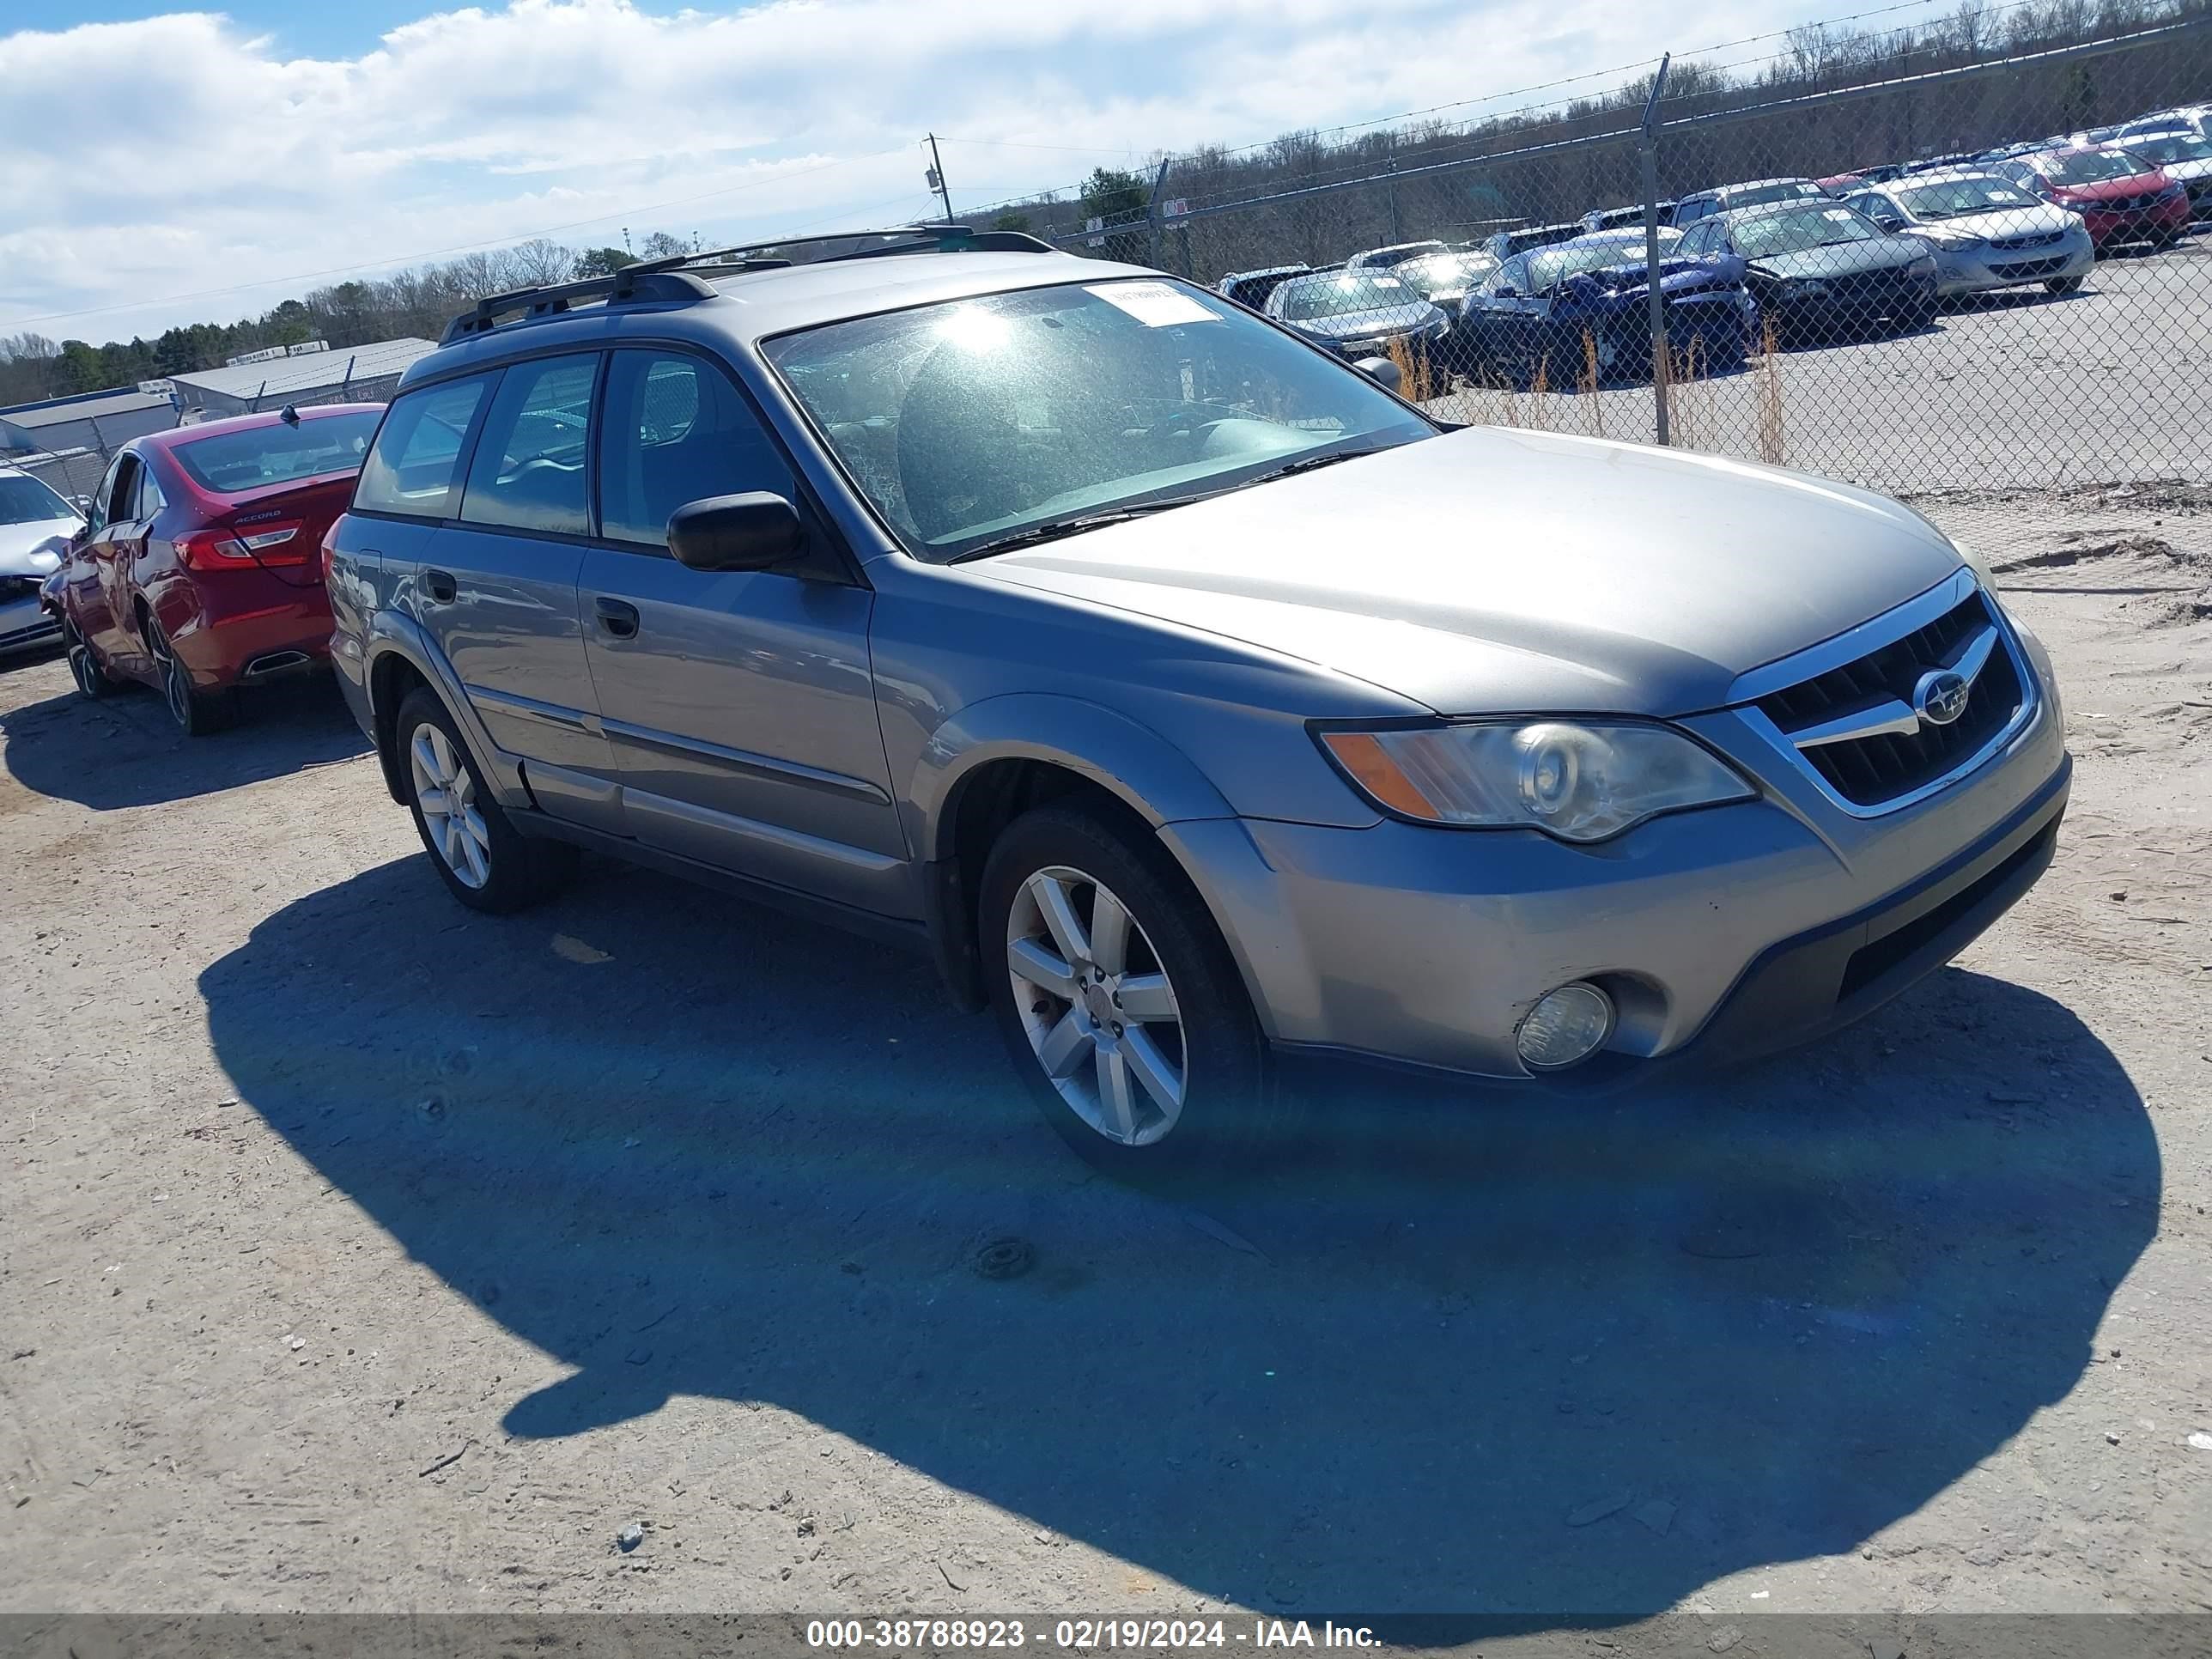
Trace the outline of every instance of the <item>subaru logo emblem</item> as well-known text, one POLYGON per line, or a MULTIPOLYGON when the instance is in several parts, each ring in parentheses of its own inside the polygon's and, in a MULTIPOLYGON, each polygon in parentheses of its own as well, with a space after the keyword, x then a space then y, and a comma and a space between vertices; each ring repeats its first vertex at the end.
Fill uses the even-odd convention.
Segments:
POLYGON ((1916 685, 1912 708, 1923 725, 1942 727, 1956 722, 1966 711, 1971 691, 1971 681, 1954 669, 1933 669, 1922 676, 1916 685))

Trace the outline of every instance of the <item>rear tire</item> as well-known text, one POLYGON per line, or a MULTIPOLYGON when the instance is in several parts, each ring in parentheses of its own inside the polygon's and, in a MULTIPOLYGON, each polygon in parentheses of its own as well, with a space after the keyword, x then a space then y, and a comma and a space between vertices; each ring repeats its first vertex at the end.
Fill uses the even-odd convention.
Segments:
POLYGON ((159 620, 149 612, 143 617, 148 646, 154 658, 164 703, 176 727, 187 737, 200 738, 222 731, 235 722, 237 712, 235 689, 228 688, 210 692, 196 688, 182 659, 178 657, 159 620))
POLYGON ((1282 1144, 1289 1117, 1271 1083, 1263 1040, 1237 966, 1209 915, 1177 866, 1149 832, 1077 806, 1045 805, 1010 825, 992 849, 980 887, 978 935, 994 1016, 1012 1060, 1046 1121, 1080 1158, 1117 1179, 1153 1187, 1255 1165, 1282 1144))
POLYGON ((526 908, 548 896, 571 878, 578 863, 577 850, 569 844, 525 836, 497 803, 449 710, 434 691, 420 685, 402 702, 393 729, 400 774, 410 811, 433 866, 453 896, 472 909, 503 915, 526 908))
POLYGON ((74 622, 64 616, 63 622, 63 638, 74 684, 79 694, 89 700, 103 700, 113 695, 119 687, 75 626, 74 622))

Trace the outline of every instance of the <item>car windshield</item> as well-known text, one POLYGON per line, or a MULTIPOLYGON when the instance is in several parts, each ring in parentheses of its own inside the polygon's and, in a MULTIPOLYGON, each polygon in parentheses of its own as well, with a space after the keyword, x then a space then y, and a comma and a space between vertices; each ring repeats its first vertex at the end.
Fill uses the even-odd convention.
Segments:
POLYGON ((201 487, 222 494, 236 494, 316 476, 359 470, 382 411, 363 410, 216 434, 176 445, 171 453, 180 467, 201 487))
POLYGON ((1395 276, 1364 271, 1295 280, 1279 289, 1284 315, 1291 320, 1304 320, 1419 304, 1420 299, 1395 276))
POLYGON ((2035 198, 2012 184, 1994 178, 1977 177, 1945 180, 1900 189, 1894 192, 1901 204, 1920 219, 1938 220, 1975 213, 2038 205, 2035 198))
POLYGON ((1172 502, 1240 485, 1287 465, 1424 440, 1438 430, 1367 379, 1228 302, 1166 279, 1056 285, 833 323, 766 342, 765 356, 850 477, 911 551, 936 561, 957 558, 1073 519, 1172 502))
POLYGON ((1810 182, 1782 182, 1729 190, 1721 192, 1723 207, 1729 210, 1796 199, 1822 197, 1825 193, 1810 182))
POLYGON ((1445 254, 1411 261, 1395 267, 1393 274, 1407 287, 1425 299, 1462 294, 1496 267, 1493 262, 1484 257, 1445 254))
POLYGON ((24 474, 0 475, 0 524, 14 525, 73 519, 77 516, 71 506, 42 481, 24 474))
POLYGON ((2040 167, 2044 176, 2054 183, 2072 185, 2098 183, 2133 177, 2150 169, 2130 152, 2084 150, 2055 155, 2045 158, 2040 167))
MULTIPOLYGON (((1644 265, 1646 252, 1644 238, 1640 234, 1589 243, 1571 243, 1531 254, 1528 264, 1530 290, 1536 293, 1547 292, 1575 276, 1617 265, 1644 265)), ((1658 233, 1662 258, 1681 240, 1682 233, 1668 226, 1658 233)))
POLYGON ((1730 235, 1736 251, 1747 258, 1754 259, 1882 238, 1884 233, 1858 212, 1842 206, 1808 206, 1754 216, 1733 225, 1730 235))
POLYGON ((2133 137, 2127 141, 2126 154, 2158 167, 2179 162, 2212 160, 2212 141, 2183 132, 2133 137))
POLYGON ((1363 267, 1395 267, 1408 261, 1445 252, 1444 244, 1433 241, 1401 245, 1374 250, 1360 257, 1363 267))

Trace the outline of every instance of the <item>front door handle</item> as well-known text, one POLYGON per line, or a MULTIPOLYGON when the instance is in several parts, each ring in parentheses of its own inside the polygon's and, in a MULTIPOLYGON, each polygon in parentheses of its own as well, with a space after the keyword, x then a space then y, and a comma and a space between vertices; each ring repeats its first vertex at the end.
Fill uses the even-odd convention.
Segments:
POLYGON ((457 595, 458 588, 455 578, 449 573, 434 568, 426 568, 422 574, 423 581, 429 596, 434 600, 441 603, 453 602, 457 595))
POLYGON ((600 596, 595 599, 596 614, 602 629, 615 639, 629 639, 636 636, 639 628, 639 612, 634 605, 618 599, 600 596))

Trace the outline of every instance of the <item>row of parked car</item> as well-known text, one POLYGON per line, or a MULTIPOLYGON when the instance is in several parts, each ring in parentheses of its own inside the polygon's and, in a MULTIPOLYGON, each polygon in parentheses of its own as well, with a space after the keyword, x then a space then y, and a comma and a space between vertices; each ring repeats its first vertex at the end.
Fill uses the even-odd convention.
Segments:
MULTIPOLYGON (((988 1009, 1045 1119, 1085 1156, 1119 1175, 1173 1177, 1254 1158, 1305 1097, 1277 1082, 1298 1067, 1357 1060, 1528 1085, 1614 1084, 1812 1040, 1931 973, 2021 896, 2050 858, 2069 779, 2046 654, 1998 604, 1985 567, 1893 503, 1668 450, 1627 468, 1596 440, 1458 428, 1249 309, 1152 270, 1074 257, 1021 234, 934 225, 826 239, 819 258, 794 264, 793 244, 686 256, 482 302, 406 372, 389 407, 307 408, 135 438, 85 501, 25 496, 59 538, 42 586, 85 698, 150 684, 186 733, 222 724, 245 683, 301 669, 334 675, 443 886, 471 909, 505 913, 551 896, 586 848, 744 893, 926 951, 961 1006, 988 1009), (1472 556, 1449 531, 1478 520, 1498 529, 1472 556)), ((780 971, 738 942, 735 972, 780 971)))
POLYGON ((1642 207, 1591 210, 1577 222, 1501 230, 1477 246, 1427 240, 1364 251, 1336 266, 1285 265, 1226 276, 1218 289, 1358 360, 1391 354, 1413 360, 1439 392, 1457 379, 1555 386, 1649 370, 1650 297, 1656 284, 1670 349, 1699 373, 1726 372, 1773 335, 1784 345, 1927 326, 1942 301, 2039 283, 2056 295, 2075 291, 2100 256, 2125 245, 2170 246, 2212 212, 2212 105, 1989 151, 1859 169, 1820 179, 1780 177, 1716 186, 1658 204, 1659 266, 1650 270, 1642 207))

